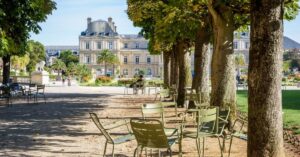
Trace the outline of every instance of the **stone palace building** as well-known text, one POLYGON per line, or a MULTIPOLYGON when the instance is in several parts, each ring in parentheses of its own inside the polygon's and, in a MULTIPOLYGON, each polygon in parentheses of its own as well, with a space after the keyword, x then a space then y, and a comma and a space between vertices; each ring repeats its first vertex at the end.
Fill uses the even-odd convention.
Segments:
POLYGON ((141 70, 146 77, 158 77, 162 75, 162 55, 150 55, 147 49, 148 43, 146 39, 141 36, 137 35, 125 34, 117 34, 117 28, 111 18, 109 16, 108 21, 100 20, 94 21, 93 22, 91 18, 87 18, 87 27, 86 31, 83 31, 79 37, 79 57, 80 63, 88 65, 92 70, 94 76, 104 75, 104 64, 97 64, 97 59, 98 55, 102 50, 107 49, 112 52, 118 57, 120 64, 118 65, 109 65, 107 69, 107 74, 111 75, 114 74, 120 75, 122 77, 132 77, 136 74, 139 74, 141 70))

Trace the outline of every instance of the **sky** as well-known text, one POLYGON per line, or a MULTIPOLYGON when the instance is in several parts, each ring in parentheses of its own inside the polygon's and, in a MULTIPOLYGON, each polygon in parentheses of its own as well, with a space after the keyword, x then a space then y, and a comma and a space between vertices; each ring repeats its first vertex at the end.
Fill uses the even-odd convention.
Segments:
MULTIPOLYGON (((49 15, 47 21, 41 24, 42 31, 38 34, 31 34, 31 39, 35 40, 40 42, 46 46, 53 45, 78 45, 79 41, 79 37, 80 33, 86 29, 87 25, 87 18, 91 16, 92 21, 100 19, 108 21, 107 20, 108 17, 112 17, 117 27, 117 32, 120 34, 137 34, 141 29, 137 27, 134 27, 132 22, 129 20, 127 15, 124 11, 127 9, 126 0, 54 0, 57 4, 57 9, 53 11, 52 15, 49 15)), ((295 20, 291 21, 284 21, 284 35, 300 43, 300 15, 298 15, 295 20)))

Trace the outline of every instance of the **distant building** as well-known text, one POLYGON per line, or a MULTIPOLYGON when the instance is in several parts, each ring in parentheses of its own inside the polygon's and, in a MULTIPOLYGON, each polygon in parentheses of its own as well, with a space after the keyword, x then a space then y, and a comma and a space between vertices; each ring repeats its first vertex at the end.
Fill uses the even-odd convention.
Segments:
POLYGON ((102 50, 107 49, 114 53, 118 58, 121 64, 116 66, 110 64, 107 69, 107 74, 111 75, 114 73, 124 77, 132 77, 142 71, 146 77, 156 77, 161 76, 162 66, 162 59, 161 55, 150 55, 147 49, 148 44, 148 40, 138 35, 134 35, 126 34, 122 35, 118 34, 116 28, 115 24, 112 20, 112 18, 108 18, 108 21, 100 20, 94 21, 93 22, 91 18, 87 18, 87 29, 80 34, 79 39, 79 49, 80 55, 79 59, 81 64, 85 64, 89 66, 92 70, 95 76, 104 75, 104 64, 97 64, 97 56, 102 50))
POLYGON ((78 56, 79 54, 79 47, 77 46, 45 46, 46 56, 46 65, 51 66, 53 64, 53 60, 57 58, 60 54, 60 53, 64 51, 69 50, 72 52, 73 52, 73 54, 78 56))

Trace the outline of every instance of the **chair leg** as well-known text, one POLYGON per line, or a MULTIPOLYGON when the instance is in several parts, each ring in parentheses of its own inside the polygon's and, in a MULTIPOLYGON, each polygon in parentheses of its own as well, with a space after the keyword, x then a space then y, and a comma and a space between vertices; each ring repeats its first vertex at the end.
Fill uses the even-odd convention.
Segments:
POLYGON ((203 137, 203 141, 202 150, 203 148, 202 156, 204 157, 205 147, 205 137, 203 137))
POLYGON ((107 145, 107 141, 105 144, 104 150, 103 157, 105 157, 107 145))
POLYGON ((46 98, 44 94, 44 101, 46 105, 46 98))
POLYGON ((172 157, 172 151, 169 147, 168 151, 169 149, 169 153, 170 157, 172 157))
POLYGON ((132 156, 136 157, 136 155, 138 147, 137 147, 134 152, 134 155, 132 156))
POLYGON ((228 157, 230 157, 231 149, 233 138, 231 135, 230 140, 229 151, 228 149, 229 153, 228 151, 228 157))
POLYGON ((112 157, 114 157, 114 145, 113 143, 112 153, 112 157))
POLYGON ((218 140, 221 153, 221 157, 223 157, 223 150, 220 139, 218 136, 218 140))
POLYGON ((200 140, 199 142, 200 138, 196 138, 196 144, 198 155, 200 157, 201 152, 200 151, 200 140))

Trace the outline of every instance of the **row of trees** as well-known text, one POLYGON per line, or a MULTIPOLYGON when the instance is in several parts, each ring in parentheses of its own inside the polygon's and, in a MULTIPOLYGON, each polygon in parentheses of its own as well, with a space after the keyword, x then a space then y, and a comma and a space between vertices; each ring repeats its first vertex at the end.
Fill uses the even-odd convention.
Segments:
MULTIPOLYGON (((69 50, 61 52, 58 58, 54 60, 53 64, 50 69, 57 70, 60 78, 63 71, 65 76, 77 76, 79 77, 81 81, 88 81, 88 79, 90 79, 92 74, 90 69, 85 65, 79 64, 79 60, 78 56, 75 55, 70 51, 69 50)), ((112 64, 113 68, 116 64, 119 64, 119 60, 115 54, 108 50, 103 50, 98 54, 97 59, 97 63, 99 64, 103 64, 104 66, 104 73, 107 74, 107 66, 112 64)))
POLYGON ((251 30, 251 42, 248 80, 249 88, 249 125, 248 156, 271 156, 278 157, 284 156, 282 125, 281 95, 282 55, 283 51, 282 46, 283 19, 292 20, 297 15, 299 7, 298 0, 291 0, 287 1, 283 0, 207 0, 148 0, 146 4, 144 0, 128 0, 128 16, 133 21, 134 25, 142 28, 141 32, 145 37, 149 39, 149 51, 154 54, 159 53, 163 53, 164 61, 164 83, 168 86, 175 84, 178 86, 178 97, 177 102, 180 107, 184 104, 185 96, 184 87, 190 85, 199 93, 204 93, 202 96, 202 101, 208 101, 209 97, 209 76, 211 80, 212 87, 210 100, 211 106, 230 107, 232 112, 231 119, 234 120, 236 112, 235 59, 233 47, 234 31, 246 29, 250 26, 251 30), (195 74, 192 81, 189 60, 189 53, 193 48, 195 52, 195 74), (213 52, 211 66, 211 77, 208 72, 209 66, 209 44, 213 44, 213 52))

